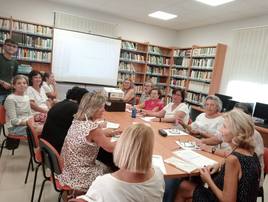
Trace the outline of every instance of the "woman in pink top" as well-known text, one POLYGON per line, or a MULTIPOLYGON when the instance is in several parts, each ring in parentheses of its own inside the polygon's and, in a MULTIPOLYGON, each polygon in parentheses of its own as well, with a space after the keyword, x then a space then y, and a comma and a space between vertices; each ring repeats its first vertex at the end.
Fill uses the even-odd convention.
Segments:
POLYGON ((159 111, 164 107, 164 103, 159 99, 161 96, 161 91, 157 88, 153 88, 152 90, 151 88, 150 94, 150 98, 143 103, 139 105, 137 105, 137 108, 141 110, 143 109, 146 110, 150 110, 155 112, 159 111))

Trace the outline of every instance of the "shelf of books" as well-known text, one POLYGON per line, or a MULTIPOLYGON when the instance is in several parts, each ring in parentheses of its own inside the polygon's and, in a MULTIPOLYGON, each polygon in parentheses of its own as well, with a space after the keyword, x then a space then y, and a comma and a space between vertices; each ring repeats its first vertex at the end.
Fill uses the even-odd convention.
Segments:
POLYGON ((30 22, 20 21, 21 20, 12 19, 12 24, 11 35, 14 40, 18 42, 18 46, 17 59, 21 65, 30 65, 33 69, 41 71, 50 72, 51 70, 52 55, 53 37, 53 27, 38 24, 30 22))
POLYGON ((218 92, 223 69, 225 56, 226 52, 226 45, 220 44, 215 45, 217 46, 209 46, 205 47, 197 46, 193 46, 192 49, 191 64, 189 70, 189 76, 187 85, 186 89, 187 93, 186 102, 196 105, 202 105, 206 96, 210 94, 214 94, 218 92))
POLYGON ((52 53, 53 41, 53 27, 39 24, 30 22, 20 21, 22 20, 13 19, 12 17, 8 18, 4 18, 0 17, 0 51, 2 51, 2 45, 5 39, 11 38, 17 42, 18 46, 17 59, 21 67, 28 67, 40 71, 51 72, 52 53))
POLYGON ((10 38, 10 26, 11 22, 9 18, 0 17, 0 53, 2 53, 3 49, 3 45, 4 41, 8 38, 10 38))

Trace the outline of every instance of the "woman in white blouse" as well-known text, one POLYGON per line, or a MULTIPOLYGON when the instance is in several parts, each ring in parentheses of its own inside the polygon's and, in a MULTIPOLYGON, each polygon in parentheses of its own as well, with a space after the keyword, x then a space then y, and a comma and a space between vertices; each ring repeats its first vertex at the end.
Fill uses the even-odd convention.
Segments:
POLYGON ((177 89, 173 89, 172 94, 172 102, 166 105, 162 110, 158 112, 154 112, 146 110, 142 110, 143 115, 148 116, 153 116, 158 118, 153 119, 153 121, 166 122, 175 122, 176 119, 178 119, 182 121, 183 123, 188 124, 189 118, 189 111, 188 106, 184 103, 185 94, 184 90, 177 89))
POLYGON ((218 134, 219 133, 219 129, 222 127, 224 120, 221 115, 222 103, 220 99, 216 96, 214 95, 210 95, 205 98, 204 106, 205 110, 205 112, 198 115, 196 119, 191 125, 187 125, 183 123, 180 122, 182 126, 188 130, 190 132, 194 134, 199 134, 206 138, 211 137, 218 134))
POLYGON ((26 124, 28 120, 32 117, 32 114, 30 106, 30 102, 29 98, 25 93, 26 90, 28 85, 28 78, 22 75, 16 75, 13 79, 13 81, 14 93, 10 94, 6 99, 4 106, 7 114, 8 122, 8 129, 10 133, 14 133, 17 135, 26 135, 26 124))
POLYGON ((30 98, 30 103, 31 107, 34 112, 47 113, 51 105, 49 101, 48 102, 48 98, 46 95, 45 91, 42 86, 42 77, 40 72, 35 70, 34 70, 30 72, 29 77, 29 86, 27 90, 27 94, 30 98))
POLYGON ((124 131, 116 145, 114 152, 114 162, 120 169, 113 173, 97 177, 85 195, 80 197, 72 201, 83 202, 87 201, 94 202, 107 202, 105 201, 120 202, 124 201, 133 202, 146 202, 150 201, 157 202, 162 202, 164 190, 164 182, 163 175, 159 169, 152 167, 152 157, 154 141, 154 135, 152 130, 150 127, 143 124, 134 124, 124 131))

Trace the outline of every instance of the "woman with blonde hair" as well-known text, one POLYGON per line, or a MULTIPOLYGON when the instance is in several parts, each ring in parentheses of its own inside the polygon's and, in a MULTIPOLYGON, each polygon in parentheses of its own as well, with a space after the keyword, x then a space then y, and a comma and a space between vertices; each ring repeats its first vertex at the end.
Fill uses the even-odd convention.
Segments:
POLYGON ((123 93, 124 91, 124 96, 123 101, 129 104, 136 104, 134 103, 135 101, 135 91, 133 82, 131 78, 127 78, 123 81, 122 88, 123 93))
POLYGON ((61 153, 64 163, 62 174, 58 176, 60 183, 65 184, 78 191, 85 192, 98 175, 102 175, 109 171, 108 167, 96 160, 97 155, 100 147, 109 152, 113 152, 115 143, 112 143, 108 137, 118 132, 116 131, 106 131, 101 128, 102 122, 98 121, 103 118, 105 99, 105 97, 99 93, 86 93, 81 100, 77 113, 74 115, 74 119, 69 129, 62 148, 61 153))
POLYGON ((108 174, 99 177, 93 182, 86 195, 80 196, 80 198, 72 201, 82 201, 80 202, 89 201, 107 201, 120 202, 124 201, 135 202, 161 202, 162 200, 164 189, 164 182, 163 175, 158 168, 152 168, 152 157, 154 142, 154 135, 152 130, 150 127, 143 124, 135 124, 125 130, 117 143, 114 153, 114 162, 120 169, 112 174, 108 174))
POLYGON ((223 127, 221 129, 224 141, 228 143, 232 147, 232 151, 229 156, 227 156, 218 174, 212 178, 210 174, 218 170, 220 166, 218 165, 211 167, 205 167, 200 169, 200 174, 203 181, 209 186, 206 188, 202 185, 198 185, 188 181, 183 181, 178 190, 176 200, 177 202, 186 201, 191 198, 195 202, 205 201, 210 202, 214 201, 243 202, 252 202, 256 201, 259 187, 259 182, 261 173, 260 168, 260 164, 257 156, 254 152, 254 147, 255 147, 253 139, 254 127, 252 120, 249 116, 240 110, 235 109, 223 115, 224 121, 223 127))

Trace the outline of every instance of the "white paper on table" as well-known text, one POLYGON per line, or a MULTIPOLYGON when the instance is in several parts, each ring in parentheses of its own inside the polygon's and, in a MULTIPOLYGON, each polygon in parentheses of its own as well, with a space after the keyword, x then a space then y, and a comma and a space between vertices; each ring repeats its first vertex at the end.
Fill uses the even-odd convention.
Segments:
POLYGON ((182 160, 174 156, 173 156, 167 159, 165 159, 165 162, 174 166, 179 169, 184 171, 188 173, 190 173, 198 168, 196 166, 192 164, 182 160))
POLYGON ((165 173, 166 175, 166 170, 162 156, 158 155, 153 155, 152 158, 152 162, 153 166, 158 167, 164 175, 165 173))
POLYGON ((133 111, 130 109, 126 108, 125 111, 131 113, 133 111))
POLYGON ((118 129, 120 125, 121 124, 111 122, 107 122, 106 128, 114 129, 118 129))
POLYGON ((147 122, 151 122, 152 120, 153 119, 157 117, 153 117, 147 116, 145 117, 140 117, 141 119, 147 122))
POLYGON ((200 147, 195 143, 197 142, 191 141, 184 141, 186 142, 180 141, 176 141, 176 145, 177 143, 182 149, 189 150, 200 150, 200 147))
POLYGON ((179 129, 173 128, 169 128, 171 129, 163 129, 167 134, 167 136, 182 136, 189 135, 183 131, 179 129))
POLYGON ((179 150, 174 152, 173 152, 176 156, 184 160, 185 161, 194 165, 198 168, 203 168, 201 167, 217 164, 217 162, 205 156, 191 150, 179 150))

